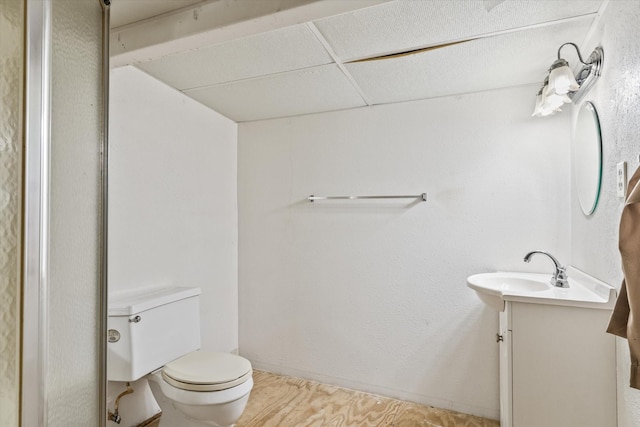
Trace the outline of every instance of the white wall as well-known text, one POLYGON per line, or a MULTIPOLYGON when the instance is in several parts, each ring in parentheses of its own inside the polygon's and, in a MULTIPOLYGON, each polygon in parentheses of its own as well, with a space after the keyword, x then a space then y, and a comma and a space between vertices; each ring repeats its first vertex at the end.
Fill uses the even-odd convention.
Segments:
MULTIPOLYGON (((196 286, 201 288, 201 324, 202 348, 230 352, 238 348, 237 249, 237 187, 236 182, 237 124, 194 101, 133 67, 124 67, 111 70, 110 107, 109 221, 109 292, 159 285, 196 286)), ((123 427, 135 426, 159 411, 146 386, 146 379, 132 383, 136 395, 124 398, 120 412, 123 427)), ((185 420, 177 422, 165 399, 159 398, 163 412, 162 425, 188 427, 192 424, 185 420)), ((123 383, 110 382, 108 389, 108 407, 112 410, 115 397, 126 388, 123 383)))
POLYGON ((570 220, 569 115, 540 120, 530 118, 536 87, 527 87, 415 102, 240 124, 238 142, 240 350, 256 367, 498 419, 498 378, 497 313, 486 308, 466 285, 467 275, 499 269, 552 272, 552 263, 540 257, 527 266, 521 259, 528 250, 545 249, 569 264, 570 220), (307 203, 307 195, 415 194, 427 191, 428 203, 339 201, 307 203))
MULTIPOLYGON (((588 44, 587 54, 597 45, 603 46, 605 55, 603 75, 600 80, 589 94, 587 100, 593 101, 598 111, 602 128, 603 150, 603 175, 602 190, 599 203, 594 214, 589 217, 583 215, 576 198, 572 197, 572 257, 574 265, 595 276, 619 287, 622 275, 618 246, 618 224, 624 201, 616 196, 616 162, 627 161, 629 178, 638 166, 640 122, 638 113, 640 109, 640 45, 636 31, 640 26, 640 3, 636 0, 612 0, 606 8, 597 31, 588 44)), ((629 388, 629 354, 626 340, 618 339, 618 427, 640 427, 640 391, 629 388)))
POLYGON ((201 288, 202 348, 229 351, 237 349, 237 218, 236 155, 237 125, 131 66, 112 70, 111 80, 109 194, 109 292, 158 285, 196 286, 201 288))

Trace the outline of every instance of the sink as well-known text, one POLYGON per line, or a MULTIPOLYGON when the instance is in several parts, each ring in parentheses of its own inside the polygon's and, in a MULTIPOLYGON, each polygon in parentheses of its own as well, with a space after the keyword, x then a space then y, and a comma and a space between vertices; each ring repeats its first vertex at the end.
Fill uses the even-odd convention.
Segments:
POLYGON ((501 291, 532 292, 538 292, 548 290, 550 287, 549 280, 544 278, 539 279, 536 277, 520 277, 523 273, 510 274, 500 273, 490 273, 488 274, 480 274, 472 276, 468 279, 470 287, 477 290, 478 288, 490 290, 501 291))
POLYGON ((505 301, 511 301, 557 305, 598 308, 606 309, 612 308, 615 301, 615 288, 569 265, 567 273, 570 288, 558 288, 550 284, 551 274, 516 272, 498 272, 477 274, 467 277, 467 285, 476 292, 480 299, 490 307, 499 311, 504 311, 505 301))

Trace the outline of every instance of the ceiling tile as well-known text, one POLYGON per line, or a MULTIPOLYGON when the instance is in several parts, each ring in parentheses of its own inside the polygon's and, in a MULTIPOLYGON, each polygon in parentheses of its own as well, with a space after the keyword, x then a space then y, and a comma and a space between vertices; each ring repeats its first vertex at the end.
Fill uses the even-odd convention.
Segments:
POLYGON ((331 64, 322 66, 264 77, 185 91, 184 93, 207 106, 236 121, 240 122, 298 115, 356 107, 365 105, 363 100, 345 76, 336 65, 331 64))
MULTIPOLYGON (((583 40, 594 18, 586 17, 579 20, 568 23, 489 37, 405 56, 352 63, 345 65, 366 96, 375 104, 397 102, 480 91, 542 82, 548 68, 556 58, 556 53, 561 44, 568 41, 583 40)), ((571 48, 566 48, 567 56, 563 55, 573 67, 576 56, 571 48)))
POLYGON ((470 0, 431 0, 427 1, 409 0, 399 0, 393 2, 315 21, 314 23, 342 61, 346 61, 393 53, 469 38, 480 35, 596 12, 603 0, 512 0, 502 1, 470 0))
POLYGON ((173 87, 183 90, 278 73, 286 71, 301 69, 331 63, 332 59, 305 23, 248 37, 231 41, 165 57, 161 59, 135 64, 141 69, 173 87))

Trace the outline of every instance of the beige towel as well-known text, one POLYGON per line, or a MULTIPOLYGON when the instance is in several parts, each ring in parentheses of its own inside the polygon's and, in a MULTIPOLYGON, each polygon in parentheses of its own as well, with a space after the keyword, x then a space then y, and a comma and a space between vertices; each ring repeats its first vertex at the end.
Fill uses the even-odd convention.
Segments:
POLYGON ((607 331, 608 332, 628 339, 631 356, 631 372, 630 387, 640 389, 640 368, 639 364, 640 356, 640 168, 638 168, 632 177, 629 183, 625 205, 621 217, 619 235, 619 247, 621 255, 624 278, 618 299, 617 299, 607 331))

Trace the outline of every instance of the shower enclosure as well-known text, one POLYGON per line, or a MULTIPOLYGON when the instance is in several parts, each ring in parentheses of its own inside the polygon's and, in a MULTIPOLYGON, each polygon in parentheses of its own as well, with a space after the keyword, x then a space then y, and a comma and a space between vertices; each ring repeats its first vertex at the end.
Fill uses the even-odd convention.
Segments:
POLYGON ((105 398, 106 254, 106 201, 108 42, 109 9, 104 0, 0 0, 0 214, 0 376, 0 425, 7 427, 100 426, 106 424, 105 398))

